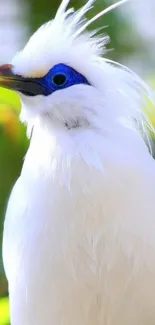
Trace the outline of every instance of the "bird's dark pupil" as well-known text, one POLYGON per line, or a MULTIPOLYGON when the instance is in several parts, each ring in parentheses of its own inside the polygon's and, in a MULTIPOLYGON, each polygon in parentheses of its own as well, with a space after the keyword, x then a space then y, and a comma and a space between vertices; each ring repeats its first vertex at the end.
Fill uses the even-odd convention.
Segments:
POLYGON ((66 81, 66 76, 63 74, 58 74, 53 77, 53 81, 55 85, 60 86, 64 85, 66 81))

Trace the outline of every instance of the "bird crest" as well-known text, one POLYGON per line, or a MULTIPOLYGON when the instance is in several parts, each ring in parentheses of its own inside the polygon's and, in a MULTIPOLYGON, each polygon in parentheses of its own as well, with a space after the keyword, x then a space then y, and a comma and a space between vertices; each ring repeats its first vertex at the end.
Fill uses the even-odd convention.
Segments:
POLYGON ((106 53, 106 45, 110 38, 106 35, 98 35, 98 30, 93 30, 88 32, 87 28, 97 20, 109 12, 115 9, 129 0, 122 0, 110 6, 99 13, 89 20, 85 17, 86 13, 92 9, 95 0, 89 0, 82 8, 75 12, 73 8, 67 9, 70 1, 68 0, 63 0, 59 8, 58 9, 54 19, 41 26, 32 36, 26 45, 24 49, 15 56, 12 62, 15 67, 17 61, 18 71, 19 74, 21 65, 21 70, 26 76, 41 77, 47 73, 50 68, 58 62, 62 62, 66 64, 79 65, 79 70, 82 70, 82 66, 89 60, 91 61, 97 59, 95 58, 106 53), (23 63, 26 59, 27 64, 24 69, 23 63))

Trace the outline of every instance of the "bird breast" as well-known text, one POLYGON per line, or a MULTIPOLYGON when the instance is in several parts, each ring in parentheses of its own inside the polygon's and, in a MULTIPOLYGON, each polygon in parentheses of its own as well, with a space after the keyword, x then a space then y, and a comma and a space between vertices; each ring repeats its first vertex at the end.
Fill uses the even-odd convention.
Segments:
POLYGON ((46 148, 40 146, 40 159, 37 153, 39 148, 34 155, 34 143, 32 142, 24 164, 22 173, 14 188, 10 199, 5 223, 4 244, 4 254, 5 266, 9 282, 11 305, 12 325, 41 325, 48 324, 63 325, 95 325, 139 325, 145 324, 145 319, 155 319, 155 237, 154 180, 155 182, 154 163, 147 150, 142 151, 143 160, 131 151, 129 147, 122 153, 122 146, 110 151, 110 143, 105 155, 97 153, 94 148, 86 147, 74 155, 70 146, 70 155, 66 155, 67 148, 63 147, 64 156, 61 152, 62 148, 56 145, 55 157, 53 152, 44 158, 46 148))

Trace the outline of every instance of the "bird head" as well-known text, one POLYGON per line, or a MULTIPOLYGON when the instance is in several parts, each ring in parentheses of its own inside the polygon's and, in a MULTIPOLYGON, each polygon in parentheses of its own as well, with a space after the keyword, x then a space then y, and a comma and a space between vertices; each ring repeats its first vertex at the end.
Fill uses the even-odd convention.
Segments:
POLYGON ((23 50, 14 57, 11 64, 0 67, 0 86, 6 87, 19 92, 22 104, 21 116, 21 120, 29 125, 35 125, 35 121, 39 119, 42 123, 52 129, 57 129, 80 132, 80 130, 93 129, 108 131, 114 130, 118 122, 131 124, 136 120, 141 121, 142 117, 140 100, 138 99, 139 89, 145 88, 144 92, 148 94, 145 85, 129 70, 105 59, 101 57, 105 53, 108 37, 104 35, 98 35, 97 31, 88 32, 87 27, 97 19, 106 13, 129 0, 122 0, 102 11, 90 20, 86 20, 85 15, 92 7, 94 0, 89 0, 80 10, 74 13, 74 9, 66 10, 69 0, 63 0, 56 14, 55 18, 38 29, 30 39, 23 50))

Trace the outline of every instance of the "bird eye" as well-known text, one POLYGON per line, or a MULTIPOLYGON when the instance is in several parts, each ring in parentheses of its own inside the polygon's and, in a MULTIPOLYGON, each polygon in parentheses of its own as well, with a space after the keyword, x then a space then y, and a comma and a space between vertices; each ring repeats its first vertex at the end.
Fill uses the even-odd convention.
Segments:
POLYGON ((55 85, 58 86, 62 86, 66 83, 67 79, 67 77, 63 74, 56 74, 53 78, 52 80, 55 85))

